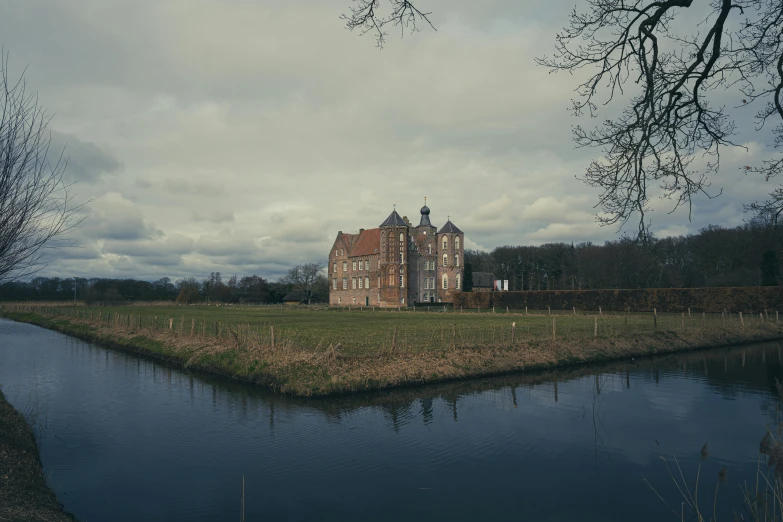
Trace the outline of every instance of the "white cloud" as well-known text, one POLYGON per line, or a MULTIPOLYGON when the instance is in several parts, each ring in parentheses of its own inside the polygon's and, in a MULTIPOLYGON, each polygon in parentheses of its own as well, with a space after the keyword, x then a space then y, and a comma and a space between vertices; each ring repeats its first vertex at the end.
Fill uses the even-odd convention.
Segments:
MULTIPOLYGON (((569 128, 577 122, 566 112, 578 77, 552 74, 534 64, 533 57, 552 52, 555 34, 572 4, 558 0, 544 6, 507 0, 482 2, 429 0, 437 32, 427 29, 402 39, 390 38, 386 50, 378 51, 370 34, 362 38, 345 30, 337 15, 348 10, 350 0, 283 2, 184 0, 86 0, 78 4, 47 0, 13 3, 4 9, 0 29, 11 58, 11 76, 28 64, 27 80, 53 115, 52 129, 73 145, 73 176, 80 194, 93 197, 91 217, 78 232, 81 248, 61 251, 46 274, 173 276, 250 271, 274 278, 295 262, 325 259, 336 232, 377 226, 392 210, 392 205, 415 222, 426 195, 434 224, 441 227, 448 215, 466 234, 466 246, 491 249, 496 245, 616 239, 617 227, 598 227, 592 218, 598 193, 576 179, 597 151, 573 148, 569 128)), ((658 202, 652 216, 662 234, 710 223, 733 225, 742 222, 741 203, 762 197, 769 188, 760 180, 740 177, 736 168, 748 159, 761 157, 769 150, 749 140, 750 152, 728 151, 714 186, 726 188, 722 198, 697 200, 691 225, 684 209, 669 215, 658 202)))

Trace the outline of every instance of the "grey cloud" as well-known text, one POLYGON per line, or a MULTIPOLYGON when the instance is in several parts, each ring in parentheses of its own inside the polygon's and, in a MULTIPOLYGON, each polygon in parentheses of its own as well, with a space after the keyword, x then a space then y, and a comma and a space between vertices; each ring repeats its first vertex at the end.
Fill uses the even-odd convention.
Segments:
POLYGON ((110 153, 91 142, 80 140, 76 135, 63 133, 52 130, 49 151, 49 160, 53 164, 59 160, 67 161, 67 166, 63 176, 65 180, 71 182, 81 182, 90 183, 105 175, 118 173, 123 165, 110 153))
MULTIPOLYGON (((360 38, 344 30, 337 16, 351 1, 255 2, 85 0, 77 6, 53 0, 14 3, 3 11, 0 27, 13 67, 29 64, 27 79, 54 116, 52 126, 68 144, 72 159, 70 172, 94 197, 91 216, 75 234, 84 250, 63 250, 47 270, 91 276, 202 277, 212 271, 277 277, 293 264, 324 259, 337 232, 378 226, 395 205, 414 222, 426 195, 435 225, 443 225, 448 214, 466 232, 466 244, 490 248, 505 244, 615 239, 617 227, 597 227, 593 221, 597 193, 574 179, 600 151, 572 147, 570 126, 594 121, 573 119, 566 110, 579 77, 550 74, 533 64, 533 57, 554 50, 555 32, 564 25, 573 2, 558 0, 542 5, 511 0, 425 0, 439 31, 426 30, 393 41, 379 54, 370 35, 360 38)), ((721 199, 696 199, 692 224, 682 210, 669 214, 667 205, 655 201, 654 226, 663 233, 684 228, 693 232, 708 222, 731 225, 743 222, 741 203, 762 197, 770 187, 759 181, 735 176, 744 156, 726 154, 724 170, 713 182, 726 190, 721 199)), ((601 107, 603 119, 619 109, 601 107)), ((759 147, 753 153, 757 159, 769 149, 759 147)), ((717 101, 731 106, 731 93, 717 101)), ((747 113, 737 116, 746 127, 747 113)))

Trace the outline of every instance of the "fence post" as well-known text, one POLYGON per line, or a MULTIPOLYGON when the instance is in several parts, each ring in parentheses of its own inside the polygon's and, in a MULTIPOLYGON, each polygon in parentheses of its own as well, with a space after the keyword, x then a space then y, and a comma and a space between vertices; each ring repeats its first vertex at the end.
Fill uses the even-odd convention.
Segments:
POLYGON ((573 315, 576 316, 575 306, 574 308, 573 306, 573 315))
POLYGON ((525 310, 525 315, 528 315, 528 308, 526 305, 525 310))
POLYGON ((658 309, 654 308, 654 328, 656 331, 658 327, 657 318, 657 310, 658 309))
POLYGON ((514 322, 512 322, 511 337, 511 341, 512 345, 514 344, 515 340, 515 333, 516 323, 514 322))
POLYGON ((395 351, 396 351, 397 328, 397 327, 395 324, 393 331, 392 348, 393 353, 395 351))
POLYGON ((274 350, 275 346, 275 341, 274 326, 270 324, 271 345, 272 350, 274 350))
POLYGON ((495 313, 495 308, 493 305, 492 310, 493 316, 495 313))
POLYGON ((553 341, 556 340, 556 319, 554 316, 552 319, 552 329, 553 341))
POLYGON ((191 338, 194 334, 195 324, 195 318, 192 318, 191 330, 190 334, 191 338))
POLYGON ((688 315, 690 319, 691 316, 691 310, 689 306, 688 308, 688 315))
POLYGON ((507 305, 506 310, 507 315, 509 312, 509 308, 507 305))
POLYGON ((603 316, 602 315, 602 308, 603 307, 599 306, 599 315, 603 316))
POLYGON ((742 327, 744 328, 744 326, 745 326, 743 317, 742 312, 739 312, 739 316, 742 327))
POLYGON ((453 326, 452 345, 452 349, 456 349, 456 323, 454 323, 453 326))
POLYGON ((169 321, 169 328, 171 332, 173 329, 173 318, 170 318, 169 321))
POLYGON ((764 318, 763 313, 760 312, 759 314, 761 323, 765 322, 764 321, 764 318))
POLYGON ((548 307, 548 315, 551 315, 551 308, 549 304, 548 307))

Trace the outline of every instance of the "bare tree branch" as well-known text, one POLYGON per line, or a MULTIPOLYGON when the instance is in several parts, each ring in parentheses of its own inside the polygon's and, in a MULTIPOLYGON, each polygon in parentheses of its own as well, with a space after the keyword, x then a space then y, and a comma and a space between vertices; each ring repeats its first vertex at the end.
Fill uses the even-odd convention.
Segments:
POLYGON ((353 0, 353 5, 349 8, 350 12, 339 17, 346 22, 346 28, 352 31, 357 28, 362 36, 371 31, 375 33, 378 48, 383 48, 387 34, 386 27, 390 25, 394 27, 399 27, 402 35, 407 27, 412 33, 418 31, 418 26, 425 23, 433 29, 436 29, 428 17, 432 13, 420 11, 411 0, 386 0, 391 10, 387 15, 379 12, 381 0, 353 0))
MULTIPOLYGON (((709 0, 708 4, 697 2, 695 6, 708 12, 701 22, 678 32, 673 29, 676 18, 693 9, 694 0, 586 0, 583 11, 572 10, 569 23, 556 37, 556 54, 535 60, 552 71, 591 71, 586 80, 577 87, 572 109, 575 115, 597 116, 599 105, 607 105, 629 87, 635 91, 620 115, 589 130, 577 125, 572 133, 577 147, 598 147, 604 156, 590 164, 582 178, 587 184, 600 189, 597 220, 603 225, 624 225, 632 218, 638 219, 638 238, 649 236, 650 196, 656 186, 664 198, 673 202, 672 212, 684 204, 691 213, 693 197, 699 194, 714 197, 721 193, 708 193, 710 176, 718 172, 722 147, 738 145, 731 139, 738 129, 723 107, 711 102, 711 95, 720 90, 738 89, 743 97, 740 108, 757 102, 767 104, 756 116, 759 131, 770 116, 783 121, 783 0, 709 0)), ((381 0, 356 0, 350 16, 343 15, 349 29, 375 30, 382 47, 384 24, 430 19, 406 0, 385 0, 392 6, 394 17, 381 19, 376 13, 381 0)), ((781 173, 783 156, 745 167, 746 173, 759 173, 769 180, 781 173)), ((783 188, 772 190, 769 201, 747 205, 747 210, 783 213, 783 188)), ((779 125, 773 130, 775 148, 783 145, 783 128, 779 125)))
POLYGON ((50 119, 38 103, 37 94, 27 92, 24 72, 16 82, 10 79, 8 71, 8 54, 0 50, 0 284, 31 275, 43 267, 43 255, 46 250, 74 244, 65 236, 85 218, 81 213, 83 206, 74 204, 70 186, 62 180, 68 161, 61 151, 52 165, 49 158, 50 134, 47 129, 50 119))

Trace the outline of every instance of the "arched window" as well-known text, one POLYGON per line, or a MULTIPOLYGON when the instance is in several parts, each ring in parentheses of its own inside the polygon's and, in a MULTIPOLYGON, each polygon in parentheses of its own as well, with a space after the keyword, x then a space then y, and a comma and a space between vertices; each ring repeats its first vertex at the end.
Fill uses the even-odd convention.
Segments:
POLYGON ((460 241, 458 236, 456 237, 455 238, 455 250, 459 250, 460 245, 460 241))
POLYGON ((402 233, 401 232, 399 238, 400 242, 404 242, 404 234, 402 233))
POLYGON ((454 262, 455 266, 459 266, 459 256, 460 255, 456 254, 454 256, 454 262))
POLYGON ((443 266, 445 267, 447 266, 447 262, 448 258, 447 254, 444 253, 443 256, 443 266))
POLYGON ((428 246, 428 254, 432 255, 432 243, 429 243, 428 246))
POLYGON ((443 248, 445 251, 448 247, 448 241, 447 237, 444 236, 443 239, 443 248))
POLYGON ((455 287, 456 289, 460 289, 460 279, 461 279, 459 274, 458 273, 455 277, 455 287))
POLYGON ((448 289, 448 278, 447 274, 443 274, 442 279, 442 288, 444 289, 448 289))

